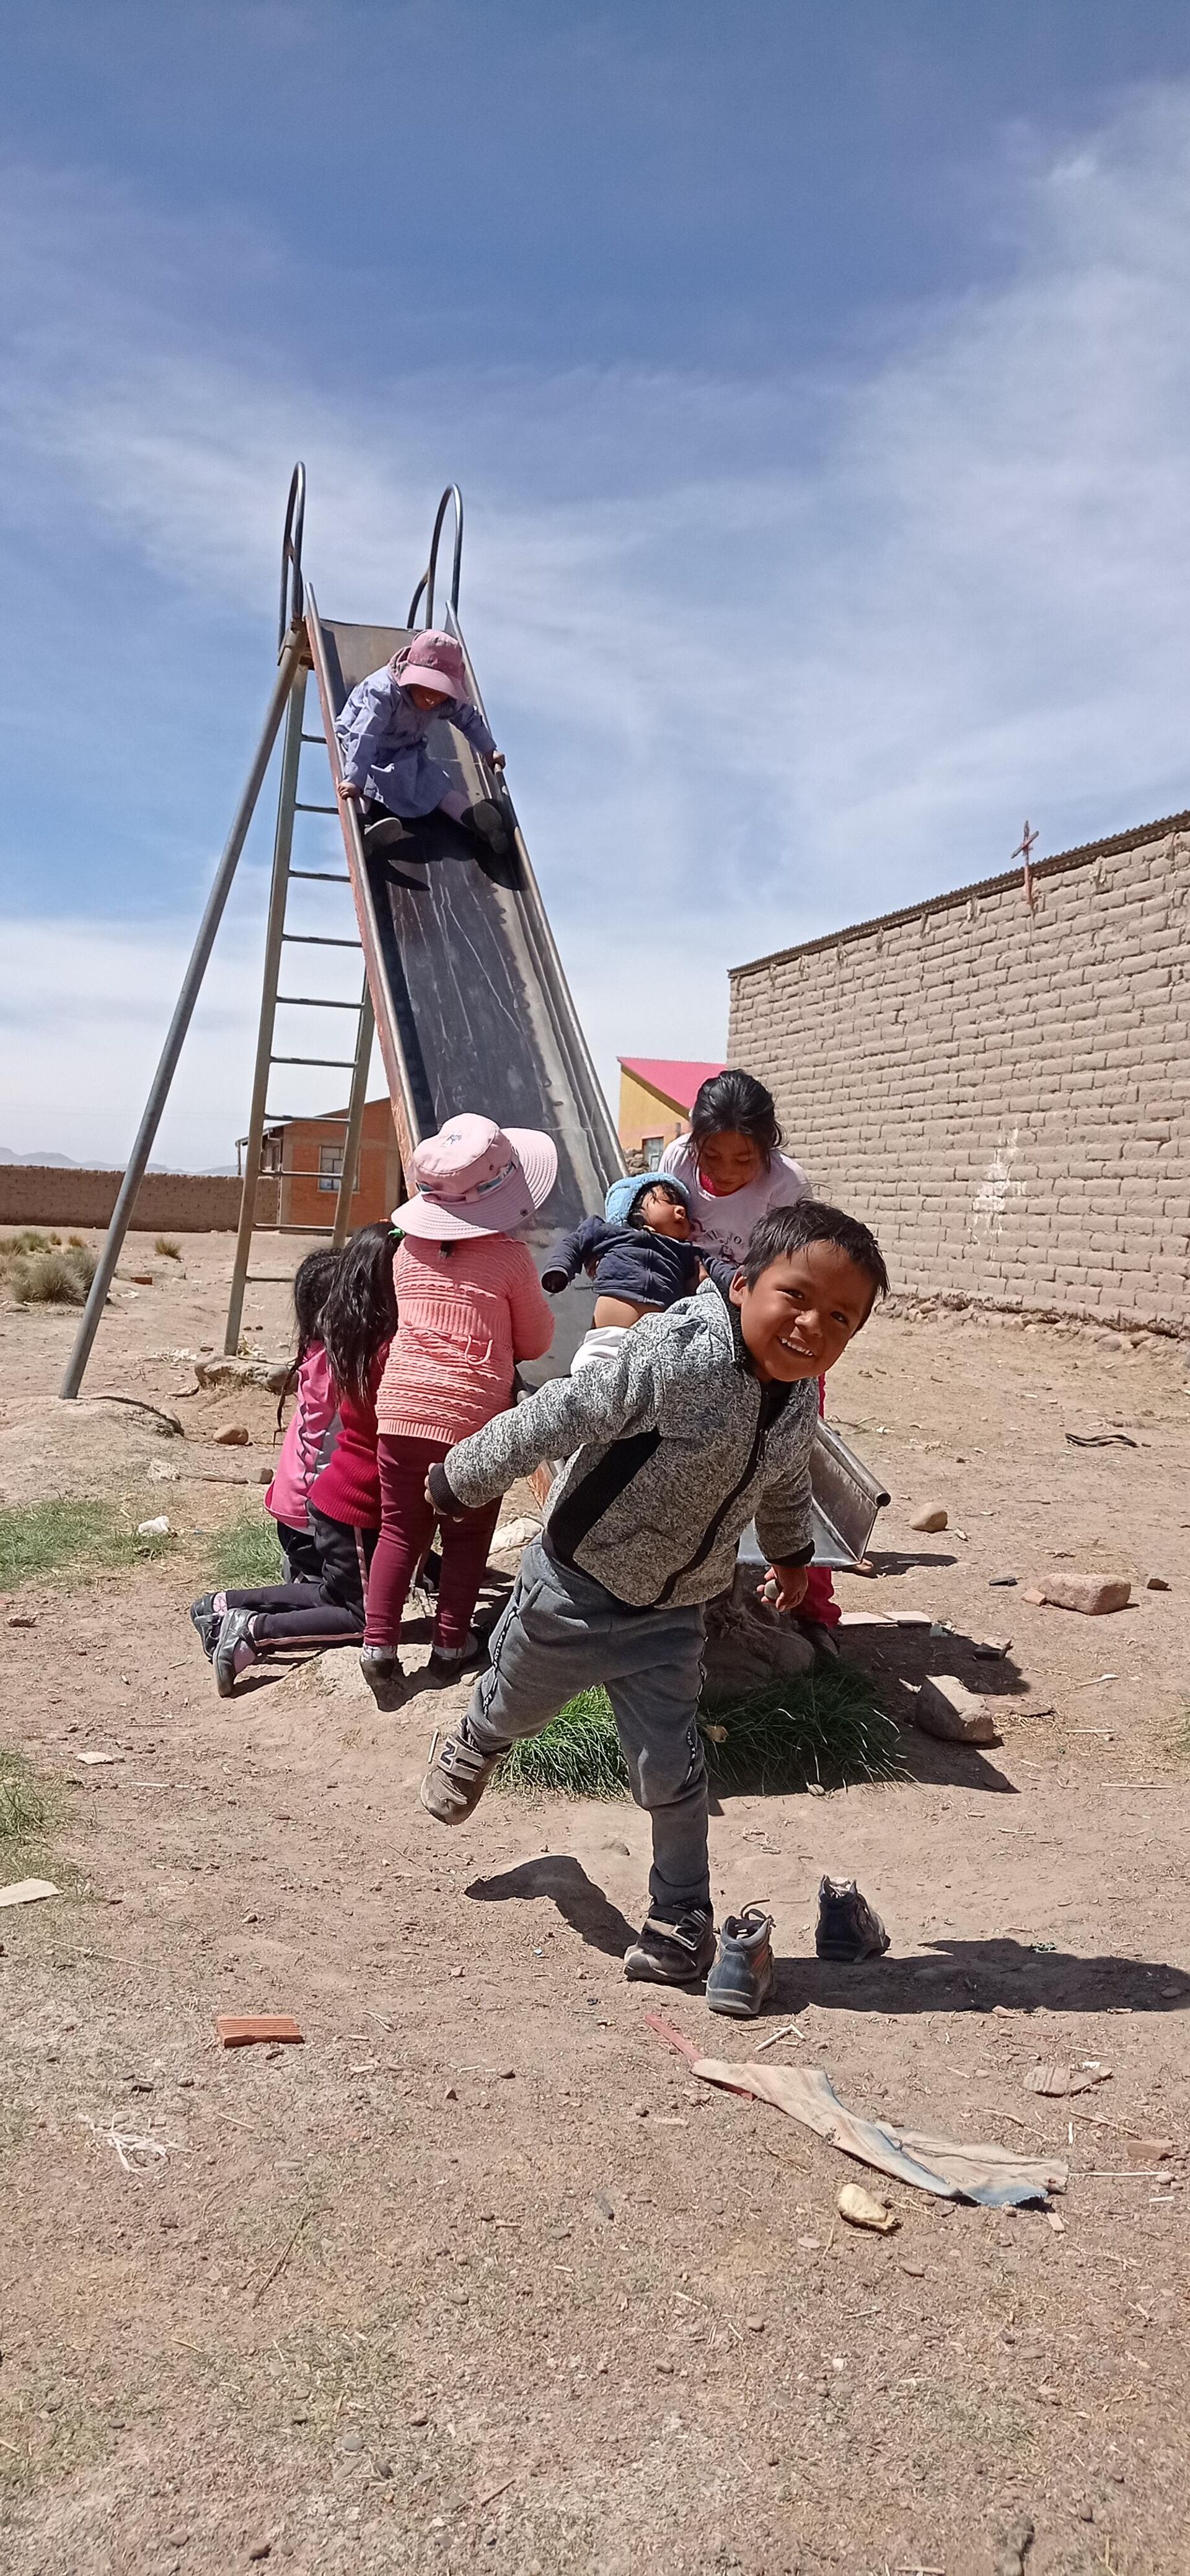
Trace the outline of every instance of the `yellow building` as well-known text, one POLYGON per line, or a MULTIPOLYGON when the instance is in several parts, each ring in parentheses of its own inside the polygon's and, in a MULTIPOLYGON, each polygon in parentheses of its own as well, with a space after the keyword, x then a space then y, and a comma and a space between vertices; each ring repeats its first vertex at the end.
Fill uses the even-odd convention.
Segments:
POLYGON ((720 1063, 620 1058, 621 1075, 618 1132, 629 1171, 656 1169, 665 1146, 688 1132, 693 1101, 702 1083, 723 1069, 720 1063))

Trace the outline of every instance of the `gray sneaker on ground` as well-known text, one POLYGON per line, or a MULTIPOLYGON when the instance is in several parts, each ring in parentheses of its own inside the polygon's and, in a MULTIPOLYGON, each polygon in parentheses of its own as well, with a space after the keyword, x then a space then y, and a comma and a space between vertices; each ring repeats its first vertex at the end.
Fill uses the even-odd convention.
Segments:
POLYGON ((707 2006, 714 2012, 744 2018, 758 2015, 771 1990, 775 1974, 771 1943, 772 1919, 758 1907, 746 1907, 739 1917, 728 1917, 721 1926, 718 1955, 707 1978, 706 1993, 707 2006))
POLYGON ((507 1748, 486 1755, 467 1737, 465 1720, 456 1732, 433 1739, 429 1764, 420 1789, 420 1803, 430 1815, 450 1826, 466 1820, 477 1806, 490 1777, 507 1748))

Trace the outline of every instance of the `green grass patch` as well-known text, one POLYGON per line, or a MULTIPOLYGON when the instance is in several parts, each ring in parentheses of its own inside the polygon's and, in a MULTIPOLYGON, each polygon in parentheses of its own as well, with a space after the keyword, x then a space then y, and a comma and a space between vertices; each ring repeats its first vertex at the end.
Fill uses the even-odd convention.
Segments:
MULTIPOLYGON (((905 1777, 898 1728, 873 1705, 869 1686, 857 1673, 833 1667, 779 1681, 735 1699, 718 1699, 699 1713, 711 1785, 720 1791, 771 1793, 833 1788, 905 1777)), ((581 1693, 539 1736, 516 1743, 495 1777, 505 1791, 603 1799, 629 1795, 627 1771, 609 1701, 602 1689, 581 1693)))
POLYGON ((130 1565, 161 1556, 169 1542, 139 1537, 123 1522, 116 1506, 110 1502, 80 1498, 54 1498, 32 1505, 0 1508, 0 1589, 12 1589, 27 1581, 53 1574, 83 1572, 98 1566, 130 1565))
POLYGON ((18 1303, 51 1303, 84 1306, 97 1266, 97 1256, 83 1245, 18 1253, 8 1264, 10 1292, 18 1303))
POLYGON ((0 1863, 16 1857, 30 1846, 40 1846, 44 1841, 56 1814, 52 1798, 35 1777, 26 1759, 20 1754, 0 1748, 0 1863))
POLYGON ((286 1576, 275 1524, 270 1514, 262 1508, 242 1510, 215 1534, 212 1546, 212 1564, 219 1588, 246 1590, 285 1581, 286 1576))

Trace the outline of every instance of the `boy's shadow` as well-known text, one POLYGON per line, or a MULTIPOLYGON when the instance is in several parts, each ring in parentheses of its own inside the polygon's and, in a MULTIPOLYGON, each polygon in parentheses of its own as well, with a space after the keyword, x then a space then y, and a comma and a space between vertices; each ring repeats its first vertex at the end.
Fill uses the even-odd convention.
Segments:
POLYGON ((573 1856, 546 1855, 520 1864, 496 1876, 476 1879, 464 1890, 473 1901, 488 1902, 547 1897, 555 1903, 564 1920, 591 1947, 619 1960, 636 1936, 636 1929, 608 1899, 573 1856))

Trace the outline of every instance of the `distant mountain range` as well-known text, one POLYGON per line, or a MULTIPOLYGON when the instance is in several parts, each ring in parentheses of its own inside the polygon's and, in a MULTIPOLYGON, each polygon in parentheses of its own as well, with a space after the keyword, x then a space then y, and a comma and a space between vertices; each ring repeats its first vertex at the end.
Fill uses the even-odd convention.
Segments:
MULTIPOLYGON (((123 1170, 123 1166, 97 1161, 84 1163, 60 1153, 48 1151, 21 1154, 0 1145, 0 1165, 85 1170, 123 1170)), ((199 1174, 181 1174, 177 1168, 150 1162, 147 1167, 148 1173, 184 1177, 237 1177, 236 1166, 213 1167, 199 1174)))

